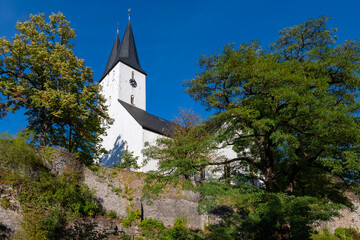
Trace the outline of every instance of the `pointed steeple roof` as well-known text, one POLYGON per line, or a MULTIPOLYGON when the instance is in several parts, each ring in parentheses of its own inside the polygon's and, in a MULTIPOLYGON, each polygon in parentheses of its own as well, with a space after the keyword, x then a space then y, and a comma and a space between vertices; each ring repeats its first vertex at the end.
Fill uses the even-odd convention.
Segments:
POLYGON ((111 51, 109 58, 107 63, 103 74, 101 78, 100 77, 100 82, 108 73, 116 64, 119 60, 120 47, 121 43, 120 45, 119 34, 117 30, 117 33, 116 38, 111 51))
POLYGON ((117 31, 117 35, 107 63, 105 69, 101 78, 100 79, 100 83, 103 78, 107 75, 116 64, 120 61, 146 75, 146 72, 141 68, 136 48, 135 42, 131 25, 129 17, 128 25, 127 26, 121 44, 119 38, 119 31, 117 31))
POLYGON ((146 75, 146 72, 141 68, 136 48, 135 42, 131 25, 130 19, 129 18, 128 24, 125 31, 120 47, 119 58, 120 61, 133 68, 141 72, 146 75))

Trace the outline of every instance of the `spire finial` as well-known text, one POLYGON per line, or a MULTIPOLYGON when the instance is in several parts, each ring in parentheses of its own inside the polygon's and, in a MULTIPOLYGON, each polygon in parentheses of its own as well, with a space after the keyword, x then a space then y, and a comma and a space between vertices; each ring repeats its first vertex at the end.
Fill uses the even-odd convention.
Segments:
POLYGON ((128 13, 129 21, 130 21, 131 12, 131 8, 128 9, 128 13))
POLYGON ((117 35, 119 32, 119 22, 117 22, 117 35))

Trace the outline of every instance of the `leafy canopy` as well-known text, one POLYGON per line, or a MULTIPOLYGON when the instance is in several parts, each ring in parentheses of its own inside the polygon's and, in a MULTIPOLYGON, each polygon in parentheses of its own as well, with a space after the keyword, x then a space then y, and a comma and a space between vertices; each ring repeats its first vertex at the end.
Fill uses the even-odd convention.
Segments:
POLYGON ((84 60, 77 58, 73 52, 73 41, 76 37, 75 32, 70 26, 70 22, 66 20, 64 15, 60 12, 57 14, 51 14, 47 20, 44 14, 30 15, 30 20, 23 22, 18 22, 16 26, 18 33, 10 41, 6 37, 0 38, 0 117, 5 116, 10 112, 14 112, 22 107, 26 109, 27 120, 29 124, 27 128, 35 133, 35 140, 44 145, 64 147, 73 153, 77 153, 82 159, 90 159, 91 155, 96 155, 101 150, 98 145, 101 140, 99 136, 106 130, 101 125, 102 121, 112 123, 106 112, 105 100, 99 92, 99 86, 93 81, 91 68, 84 66, 84 60))
MULTIPOLYGON (((211 173, 211 165, 224 166, 224 177, 201 183, 197 187, 203 195, 203 205, 206 210, 214 211, 221 205, 230 206, 230 212, 223 227, 212 229, 215 235, 230 239, 242 236, 246 239, 310 239, 313 221, 327 219, 335 214, 341 205, 352 206, 344 195, 344 191, 357 189, 360 178, 359 144, 360 136, 359 114, 360 60, 360 46, 357 40, 348 40, 341 44, 336 44, 335 29, 329 29, 326 25, 328 18, 323 16, 317 19, 309 19, 305 23, 280 31, 278 40, 268 49, 262 48, 258 41, 240 45, 236 50, 233 44, 223 47, 223 52, 201 57, 199 64, 203 70, 192 79, 185 82, 186 92, 194 99, 216 113, 206 123, 189 131, 174 144, 175 140, 161 140, 149 155, 160 160, 159 167, 168 171, 158 171, 158 182, 169 180, 169 173, 177 173, 177 176, 187 176, 190 168, 183 168, 185 163, 195 169, 206 166, 211 173), (211 141, 206 144, 213 149, 231 147, 237 155, 231 159, 208 158, 202 162, 196 162, 197 155, 189 155, 188 161, 177 161, 178 149, 184 150, 185 154, 202 152, 196 149, 210 138, 199 139, 196 144, 190 145, 189 136, 200 129, 206 129, 216 144, 211 141)), ((191 171, 192 177, 199 172, 191 171)), ((158 184, 150 185, 155 190, 158 184)))
POLYGON ((203 56, 199 62, 204 71, 185 83, 188 92, 196 101, 200 101, 205 107, 218 111, 211 120, 220 126, 219 142, 228 141, 244 163, 256 170, 258 180, 263 181, 268 192, 294 192, 305 186, 300 180, 301 176, 327 173, 340 178, 346 183, 356 183, 359 179, 359 141, 360 131, 358 114, 359 108, 359 71, 360 49, 358 41, 347 41, 343 44, 335 45, 334 29, 326 29, 327 16, 316 19, 311 19, 303 24, 280 31, 280 37, 270 50, 262 49, 256 41, 248 45, 243 44, 236 50, 229 46, 225 46, 223 54, 203 56))
POLYGON ((141 168, 141 166, 139 166, 137 162, 139 157, 138 156, 134 156, 134 152, 128 150, 124 150, 123 153, 123 154, 120 159, 120 161, 116 161, 115 163, 115 167, 125 169, 130 169, 137 170, 141 168))

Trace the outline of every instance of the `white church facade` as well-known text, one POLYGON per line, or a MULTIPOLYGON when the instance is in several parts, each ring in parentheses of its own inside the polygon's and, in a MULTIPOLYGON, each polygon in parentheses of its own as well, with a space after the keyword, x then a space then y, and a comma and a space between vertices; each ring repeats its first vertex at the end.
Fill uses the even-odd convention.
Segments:
MULTIPOLYGON (((137 52, 131 25, 130 18, 121 42, 119 38, 118 32, 104 71, 99 83, 102 87, 102 93, 105 97, 110 117, 114 119, 114 123, 107 130, 107 135, 103 136, 102 146, 110 153, 103 155, 101 160, 101 164, 107 166, 112 166, 115 162, 120 160, 122 153, 125 149, 133 152, 134 156, 138 156, 138 165, 141 166, 144 158, 142 152, 147 141, 150 144, 155 144, 157 138, 167 136, 171 131, 171 122, 146 112, 146 73, 141 67, 137 52)), ((236 153, 232 150, 230 146, 216 152, 218 157, 225 157, 232 158, 236 157, 236 153)), ((157 161, 151 160, 138 171, 146 172, 157 168, 157 161)), ((206 175, 212 175, 208 170, 206 175)))
MULTIPOLYGON (((140 166, 143 161, 143 157, 142 150, 146 142, 151 144, 155 143, 156 139, 163 136, 171 130, 171 122, 153 115, 146 112, 146 72, 141 68, 137 52, 131 25, 130 18, 121 42, 119 38, 118 32, 103 74, 99 82, 102 87, 102 93, 105 97, 110 117, 114 119, 114 122, 107 131, 107 135, 103 137, 102 145, 109 153, 104 155, 101 160, 101 164, 110 166, 121 159, 118 158, 122 155, 122 151, 126 149, 134 153, 134 156, 139 156, 138 163, 140 166)), ((156 161, 150 161, 147 165, 142 167, 139 171, 146 172, 156 168, 156 161)))

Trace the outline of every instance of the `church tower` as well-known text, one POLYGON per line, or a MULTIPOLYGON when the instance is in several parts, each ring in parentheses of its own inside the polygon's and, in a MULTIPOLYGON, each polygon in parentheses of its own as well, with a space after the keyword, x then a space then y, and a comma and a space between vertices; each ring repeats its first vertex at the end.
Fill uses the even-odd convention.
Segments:
POLYGON ((145 111, 146 111, 146 72, 141 68, 138 56, 134 38, 130 20, 130 15, 129 20, 121 42, 119 39, 119 33, 117 30, 117 35, 102 77, 101 76, 100 83, 103 88, 103 93, 107 99, 107 104, 110 108, 109 110, 111 116, 111 106, 117 103, 118 99, 130 104, 145 111))
MULTIPOLYGON (((146 112, 146 73, 141 67, 136 47, 129 15, 129 20, 121 42, 118 31, 103 74, 99 83, 102 87, 102 93, 106 99, 106 103, 110 117, 114 119, 114 123, 106 130, 106 135, 102 136, 102 145, 109 153, 102 155, 101 164, 103 165, 110 166, 117 162, 123 154, 124 150, 129 150, 134 156, 138 157, 138 164, 141 165, 144 157, 142 153, 146 143, 154 144, 159 137, 170 134, 172 127, 172 123, 166 120, 146 112)), ((153 161, 141 167, 140 171, 147 171, 156 169, 157 161, 153 161)))
MULTIPOLYGON (((101 162, 105 165, 112 165, 117 161, 119 161, 123 151, 126 150, 134 151, 134 156, 142 156, 141 150, 143 149, 143 129, 139 124, 129 113, 124 107, 124 105, 146 112, 146 73, 141 67, 136 47, 129 14, 129 18, 127 26, 121 42, 119 36, 119 28, 104 71, 99 83, 102 88, 102 93, 106 99, 106 103, 110 117, 114 119, 114 123, 110 127, 102 138, 102 146, 110 153, 103 156, 101 162)), ((138 160, 142 160, 142 157, 138 160)))

